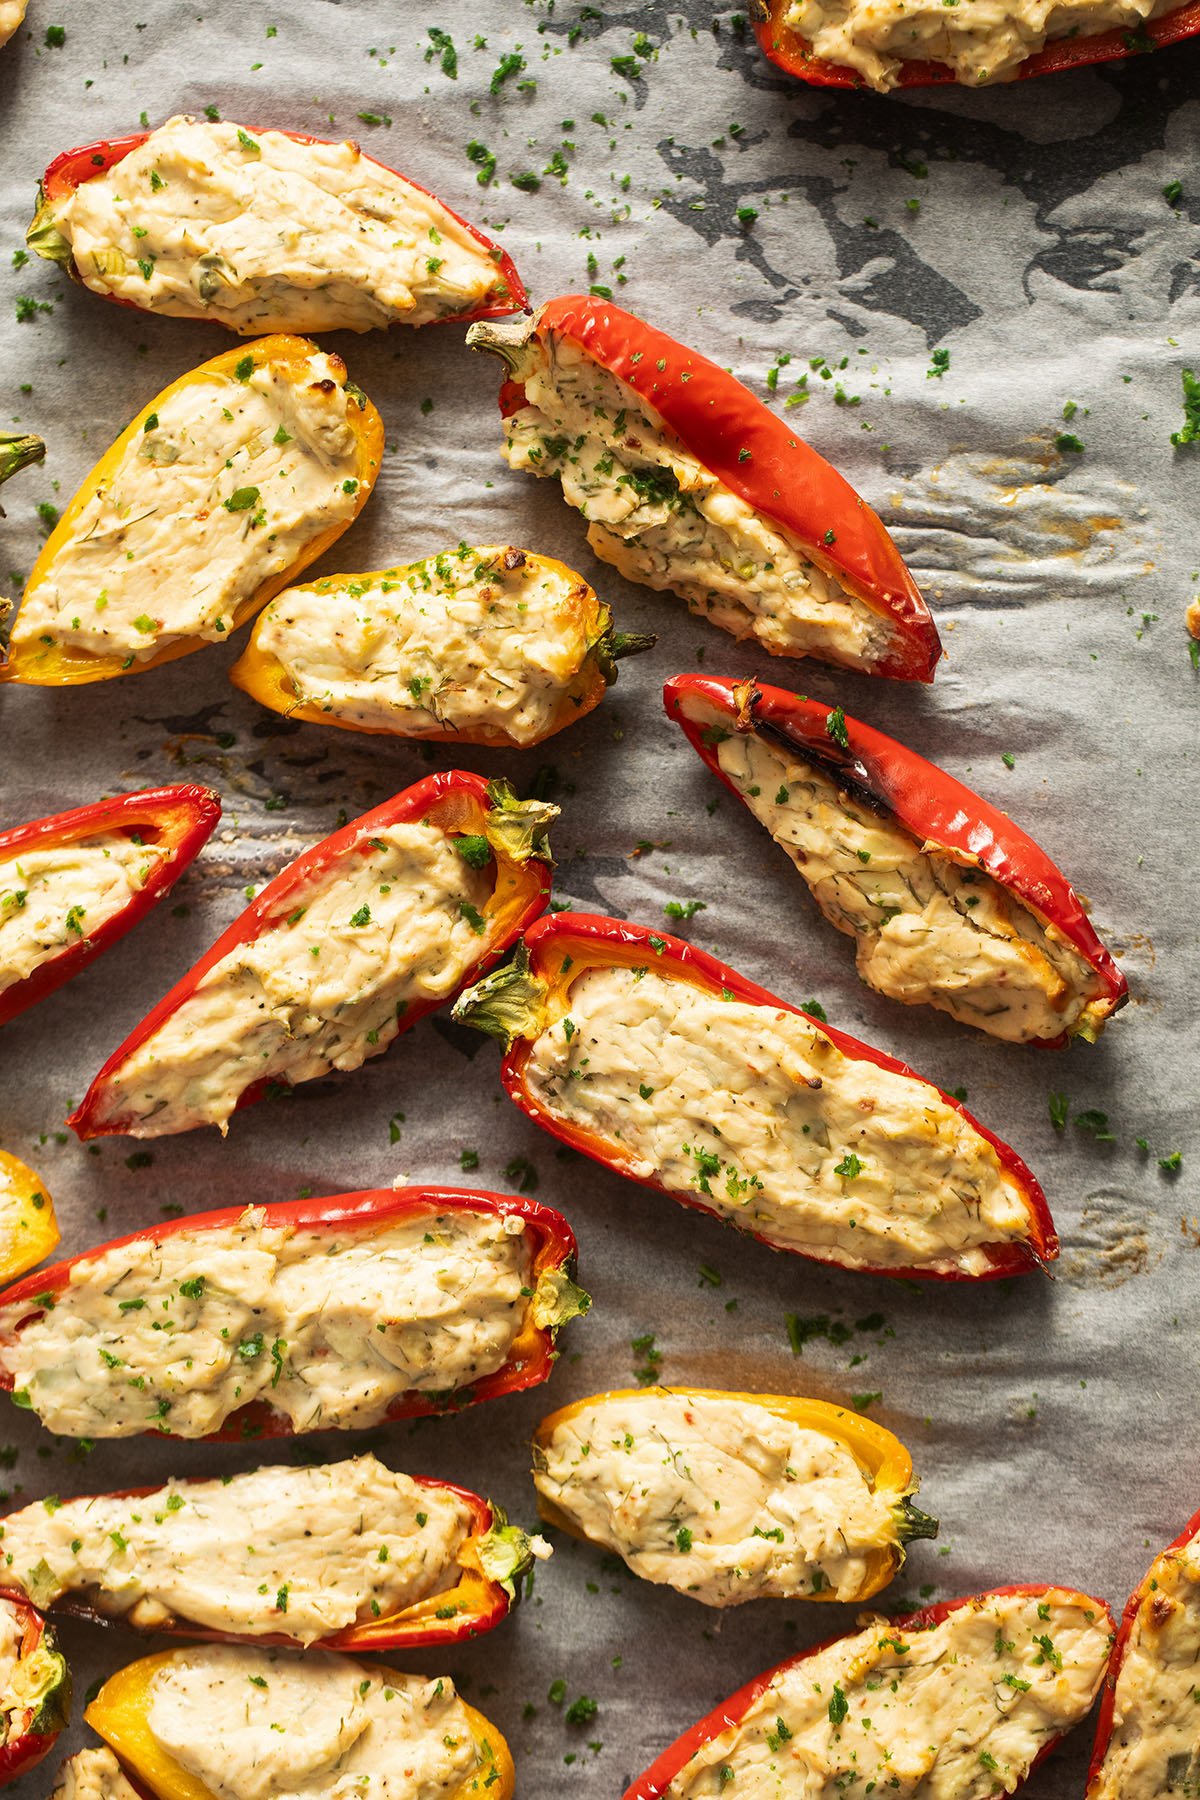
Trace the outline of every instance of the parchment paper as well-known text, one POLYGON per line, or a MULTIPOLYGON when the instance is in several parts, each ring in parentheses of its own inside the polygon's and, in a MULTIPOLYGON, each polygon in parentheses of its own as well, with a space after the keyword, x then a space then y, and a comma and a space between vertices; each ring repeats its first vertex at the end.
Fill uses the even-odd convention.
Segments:
MULTIPOLYGON (((501 1097, 493 1046, 437 1019, 363 1069, 236 1117, 230 1132, 163 1139, 134 1171, 125 1139, 84 1149, 60 1125, 103 1058, 264 881, 309 842, 451 757, 280 720, 228 686, 234 643, 128 680, 67 692, 2 690, 0 779, 6 825, 130 787, 195 776, 221 788, 224 824, 171 901, 74 984, 3 1031, 0 1142, 37 1166, 58 1203, 67 1254, 177 1210, 459 1175, 462 1149, 479 1150, 478 1185, 507 1189, 512 1158, 534 1165, 538 1197, 563 1208, 578 1232, 593 1316, 570 1328, 550 1387, 431 1424, 321 1441, 330 1457, 373 1444, 403 1467, 468 1482, 533 1520, 525 1440, 545 1409, 632 1378, 635 1338, 654 1332, 666 1380, 860 1398, 911 1446, 942 1540, 917 1547, 889 1599, 948 1596, 1025 1578, 1079 1584, 1120 1606, 1154 1553, 1200 1503, 1196 1448, 1197 1152, 1196 702, 1181 617, 1195 586, 1198 451, 1171 450, 1200 307, 1200 46, 991 93, 821 94, 781 78, 727 11, 642 4, 441 0, 436 10, 381 1, 113 0, 101 8, 33 1, 27 28, 0 56, 4 253, 0 261, 0 406, 49 440, 46 466, 8 484, 0 566, 14 595, 39 546, 38 502, 61 506, 112 436, 161 386, 228 343, 219 330, 117 310, 39 265, 12 269, 41 169, 59 149, 212 104, 234 121, 353 136, 501 236, 538 299, 594 284, 729 366, 779 408, 805 374, 811 399, 788 415, 880 509, 934 605, 949 653, 930 692, 762 657, 597 564, 555 485, 512 475, 499 459, 495 366, 466 353, 458 327, 332 339, 384 413, 390 446, 377 496, 323 567, 367 569, 459 542, 511 541, 566 558, 615 603, 622 626, 660 633, 598 712, 540 752, 459 759, 526 785, 543 763, 557 769, 559 898, 662 925, 664 902, 702 900, 693 939, 790 999, 820 998, 831 1019, 955 1088, 1041 1175, 1065 1242, 1056 1277, 980 1287, 911 1286, 830 1273, 766 1250, 556 1150, 501 1097), (694 667, 789 682, 891 730, 1012 811, 1087 893, 1136 995, 1101 1045, 1057 1054, 1009 1047, 873 995, 854 977, 851 945, 820 920, 787 859, 713 781, 660 710, 661 679, 694 667), (1114 1143, 1050 1124, 1049 1093, 1109 1115, 1114 1143), (787 1315, 828 1318, 837 1329, 790 1352, 787 1315), (423 54, 433 24, 458 46, 457 79, 423 54), (497 156, 496 184, 480 187, 469 143, 497 156), (527 64, 491 94, 492 75, 510 50, 527 64), (21 295, 51 306, 19 324, 21 295)), ((509 1736, 528 1800, 617 1794, 682 1728, 764 1666, 853 1622, 852 1609, 768 1603, 720 1614, 636 1581, 597 1553, 562 1541, 517 1617, 468 1649, 399 1660, 454 1676, 509 1736), (599 1702, 594 1722, 572 1729, 546 1695, 555 1679, 599 1702)), ((6 1410, 14 1501, 244 1467, 264 1452, 127 1440, 79 1452, 6 1410)), ((78 1692, 148 1647, 130 1634, 63 1626, 78 1692)), ((1030 1797, 1080 1795, 1090 1727, 1029 1784, 1030 1797)), ((50 1791, 53 1760, 13 1789, 23 1799, 50 1791)))

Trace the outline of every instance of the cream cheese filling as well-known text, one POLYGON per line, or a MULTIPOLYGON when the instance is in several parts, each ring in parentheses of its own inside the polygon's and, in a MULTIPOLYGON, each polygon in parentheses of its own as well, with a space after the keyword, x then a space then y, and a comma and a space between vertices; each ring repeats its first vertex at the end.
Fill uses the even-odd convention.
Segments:
POLYGON ((248 1088, 266 1079, 296 1085, 336 1070, 351 1071, 392 1044, 408 1008, 446 999, 487 949, 490 928, 482 911, 493 888, 490 872, 471 868, 441 827, 425 822, 384 827, 314 879, 286 919, 221 957, 190 996, 105 1079, 103 1112, 132 1137, 156 1136, 227 1121, 248 1088))
POLYGON ((685 1394, 659 1389, 636 1395, 598 1397, 561 1422, 535 1446, 534 1481, 540 1496, 560 1510, 589 1540, 617 1553, 641 1578, 676 1589, 710 1606, 725 1606, 767 1596, 794 1598, 825 1592, 848 1601, 859 1596, 878 1550, 899 1548, 896 1523, 890 1499, 873 1492, 869 1479, 845 1444, 739 1397, 685 1394))
POLYGON ((886 92, 898 85, 906 59, 930 60, 951 67, 958 82, 974 86, 1013 79, 1023 62, 1052 40, 1100 33, 1115 27, 1134 29, 1146 20, 1175 9, 1181 0, 793 0, 782 19, 785 26, 806 38, 816 56, 854 68, 871 88, 886 92))
POLYGON ((139 1800, 136 1790, 125 1777, 113 1752, 105 1747, 78 1751, 62 1765, 51 1800, 139 1800))
POLYGON ((922 844, 901 825, 845 791, 817 765, 749 733, 727 736, 717 747, 718 764, 754 814, 791 858, 828 921, 855 939, 857 972, 870 987, 906 1004, 928 1004, 1005 1041, 1025 1043, 1069 1033, 1102 990, 1094 971, 1055 928, 1047 925, 985 873, 922 844))
POLYGON ((1054 1590, 1042 1596, 987 1596, 958 1609, 930 1630, 897 1630, 882 1619, 779 1672, 740 1720, 695 1754, 664 1791, 666 1800, 786 1800, 842 1800, 846 1793, 887 1795, 889 1800, 988 1800, 1014 1791, 1046 1743, 1079 1721, 1088 1712, 1103 1677, 1110 1643, 1107 1618, 1054 1590))
POLYGON ((19 28, 24 19, 28 0, 0 0, 0 47, 7 43, 19 28))
POLYGON ((273 1466, 215 1481, 174 1481, 146 1496, 40 1501, 7 1516, 0 1527, 3 1576, 42 1610, 65 1594, 81 1596, 95 1610, 150 1631, 174 1621, 246 1637, 284 1633, 306 1644, 359 1624, 388 1617, 456 1585, 460 1572, 456 1559, 472 1525, 466 1503, 444 1488, 422 1486, 368 1456, 310 1467, 273 1466))
POLYGON ((475 550, 465 545, 407 568, 351 578, 340 577, 286 590, 272 601, 256 625, 254 645, 280 662, 300 704, 320 709, 333 720, 419 738, 456 731, 500 734, 519 746, 534 744, 557 727, 565 693, 593 649, 584 608, 588 586, 570 572, 505 547, 475 550))
POLYGON ((90 938, 100 927, 131 903, 164 860, 167 852, 155 844, 137 843, 132 836, 116 832, 100 832, 88 837, 23 850, 0 859, 0 994, 33 974, 38 967, 90 938))
POLYGON ((68 1286, 33 1319, 28 1302, 0 1309, 0 1370, 11 1376, 15 1392, 49 1429, 64 1436, 112 1438, 159 1430, 184 1438, 204 1437, 253 1401, 269 1405, 297 1432, 368 1427, 381 1421, 395 1401, 415 1391, 430 1399, 451 1394, 502 1367, 524 1322, 532 1256, 519 1218, 429 1207, 375 1229, 303 1229, 265 1224, 262 1211, 248 1208, 235 1226, 179 1231, 101 1251, 73 1265, 68 1286))
POLYGON ((561 479, 564 498, 589 521, 588 541, 595 554, 631 581, 680 594, 694 611, 740 639, 751 637, 773 653, 794 656, 813 654, 855 667, 870 667, 887 656, 892 638, 887 621, 841 584, 787 528, 751 508, 673 438, 661 418, 632 389, 563 336, 530 342, 519 375, 527 403, 505 420, 505 457, 512 468, 561 479))
POLYGON ((1154 1563, 1116 1681, 1111 1739, 1101 1767, 1088 1790, 1088 1800, 1161 1800, 1167 1795, 1183 1800, 1200 1793, 1200 1538, 1195 1537, 1180 1548, 1168 1550, 1154 1563))
POLYGON ((666 980, 652 968, 588 969, 570 985, 566 1013, 542 1030, 531 1046, 524 1077, 535 1098, 553 1115, 614 1145, 632 1175, 654 1180, 778 1246, 854 1267, 950 1269, 978 1275, 990 1265, 984 1247, 1028 1238, 1029 1208, 990 1144, 927 1084, 844 1056, 811 1020, 784 1010, 717 998, 683 980, 666 980))
POLYGON ((208 373, 168 391, 85 503, 43 574, 28 587, 12 633, 12 644, 29 653, 55 646, 98 656, 120 656, 137 665, 183 639, 218 641, 233 627, 235 613, 266 581, 291 567, 319 534, 352 518, 357 507, 357 440, 347 417, 348 395, 327 355, 314 351, 305 365, 269 360, 251 368, 244 379, 208 373))
POLYGON ((148 1723, 153 1739, 219 1800, 335 1800, 369 1794, 372 1800, 450 1800, 483 1764, 467 1714, 449 1677, 431 1680, 318 1653, 304 1656, 231 1646, 178 1650, 151 1678, 148 1723))
POLYGON ((90 289, 156 313, 218 321, 240 333, 362 331, 399 322, 418 325, 511 297, 493 255, 442 203, 368 157, 352 142, 303 144, 278 131, 259 131, 182 116, 171 119, 111 169, 84 182, 53 212, 53 227, 69 244, 79 276, 90 289))

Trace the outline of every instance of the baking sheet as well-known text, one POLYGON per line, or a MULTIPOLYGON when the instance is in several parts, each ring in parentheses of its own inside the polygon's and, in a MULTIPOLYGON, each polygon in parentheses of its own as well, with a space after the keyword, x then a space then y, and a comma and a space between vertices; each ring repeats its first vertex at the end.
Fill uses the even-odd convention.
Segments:
MULTIPOLYGON (((123 1139, 82 1148, 60 1124, 107 1052, 265 880, 307 844, 450 757, 277 719, 227 684, 235 643, 137 678, 70 692, 0 690, 2 818, 6 825, 133 786, 196 776, 221 788, 224 823, 171 901, 79 980, 3 1032, 0 1143, 39 1168, 61 1212, 65 1255, 175 1211, 412 1180, 459 1180, 461 1150, 479 1150, 479 1185, 512 1189, 517 1158, 575 1225, 594 1313, 569 1329, 549 1388, 435 1422, 319 1441, 330 1457, 371 1444, 400 1466, 473 1484, 532 1520, 525 1440, 543 1410, 633 1377, 633 1339, 654 1332, 665 1380, 860 1398, 910 1446, 943 1537, 916 1547, 890 1601, 1040 1578, 1091 1588, 1118 1608, 1152 1556, 1196 1507, 1197 1128, 1196 678, 1181 621, 1197 583, 1194 526, 1200 451, 1172 451, 1183 364, 1200 315, 1200 45, 1006 91, 877 96, 806 91, 770 69, 732 13, 703 6, 442 0, 436 11, 375 0, 111 1, 101 9, 33 2, 27 30, 0 57, 0 164, 5 252, 20 246, 38 172, 60 148, 210 105, 237 121, 354 136, 502 238, 537 299, 593 284, 723 362, 781 410, 803 374, 811 399, 788 414, 879 508, 936 609, 948 653, 933 690, 918 691, 762 657, 597 564, 555 486, 512 475, 499 459, 495 366, 467 354, 458 327, 330 339, 384 413, 389 447, 377 495, 323 568, 371 568, 459 542, 510 540, 573 562, 616 605, 621 626, 660 634, 597 713, 538 752, 457 759, 525 785, 543 765, 557 772, 559 899, 656 924, 667 901, 702 900, 689 934, 748 974, 957 1088, 1043 1179, 1065 1244, 1054 1280, 922 1289, 830 1272, 770 1252, 578 1160, 567 1161, 500 1096, 493 1045, 434 1019, 362 1070, 236 1117, 230 1133, 166 1138, 132 1171, 123 1139), (710 777, 660 710, 661 679, 695 667, 794 684, 893 731, 1012 811, 1088 894, 1136 996, 1100 1046, 1055 1054, 996 1045, 927 1011, 901 1009, 857 983, 848 943, 820 921, 787 860, 710 777), (1114 1143, 1050 1124, 1049 1093, 1109 1114, 1114 1143), (431 22, 458 46, 457 79, 426 55, 431 22), (787 1315, 837 1327, 790 1352, 787 1315), (480 187, 468 143, 496 154, 496 184, 480 187), (492 95, 492 74, 511 50, 527 65, 492 95), (1086 450, 1054 449, 1066 429, 1086 450)), ((396 1660, 454 1677, 510 1737, 523 1797, 612 1795, 710 1705, 778 1658, 852 1623, 852 1609, 763 1603, 721 1615, 636 1581, 598 1553, 562 1540, 517 1617, 472 1647, 396 1660), (592 1723, 572 1728, 546 1695, 556 1679, 599 1703, 592 1723)), ((0 258, 0 407, 47 437, 48 461, 7 486, 0 567, 15 594, 40 540, 39 502, 61 506, 109 439, 163 384, 228 344, 218 330, 123 312, 8 254, 0 258), (50 305, 19 324, 21 295, 50 305)), ((84 1458, 11 1410, 0 1434, 14 1500, 250 1466, 262 1453, 193 1444, 101 1443, 84 1458)), ((78 1691, 148 1647, 130 1635, 63 1625, 78 1691)), ((1086 1727, 1028 1786, 1031 1797, 1079 1795, 1090 1733, 1086 1727)), ((48 1793, 53 1759, 12 1791, 48 1793)))

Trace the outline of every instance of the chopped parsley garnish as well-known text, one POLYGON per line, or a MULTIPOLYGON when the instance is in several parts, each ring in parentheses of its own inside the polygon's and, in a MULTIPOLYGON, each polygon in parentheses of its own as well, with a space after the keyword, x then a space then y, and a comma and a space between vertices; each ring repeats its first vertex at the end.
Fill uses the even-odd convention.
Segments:
POLYGON ((1171 434, 1171 443, 1178 448, 1200 441, 1200 377, 1191 369, 1184 368, 1181 372, 1183 395, 1184 423, 1180 430, 1171 434))
POLYGON ((840 1683, 834 1682, 833 1691, 828 1706, 828 1716, 831 1723, 839 1726, 847 1717, 849 1710, 849 1704, 840 1683))
POLYGON ((830 739, 844 749, 849 749, 849 744, 844 710, 840 705, 833 708, 827 716, 825 723, 825 731, 830 739))

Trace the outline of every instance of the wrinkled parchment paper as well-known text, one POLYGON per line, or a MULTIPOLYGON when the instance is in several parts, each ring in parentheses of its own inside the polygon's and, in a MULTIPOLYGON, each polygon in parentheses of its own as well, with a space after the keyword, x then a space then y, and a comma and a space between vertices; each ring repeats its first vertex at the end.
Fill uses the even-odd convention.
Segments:
MULTIPOLYGON (((703 901, 687 930, 699 945, 969 1096, 971 1108, 1025 1154, 1045 1185, 1065 1243, 1054 1281, 920 1288, 828 1272, 771 1252, 578 1160, 566 1161, 499 1093, 494 1046, 435 1018, 362 1070, 236 1117, 229 1132, 164 1139, 131 1171, 125 1139, 84 1149, 60 1125, 105 1055, 267 879, 306 845, 451 757, 282 720, 229 687, 233 643, 128 680, 67 692, 0 690, 2 818, 6 825, 133 786, 197 777, 222 790, 224 823, 171 900, 77 982, 5 1029, 0 1054, 0 1143, 36 1165, 58 1203, 67 1254, 182 1210, 415 1180, 457 1180, 464 1148, 479 1151, 478 1185, 511 1190, 522 1177, 574 1223, 595 1311, 568 1331, 550 1387, 436 1422, 321 1442, 330 1457, 372 1445, 400 1466, 469 1483, 533 1520, 526 1440, 541 1413, 578 1395, 630 1382, 653 1332, 665 1380, 858 1399, 910 1445, 943 1537, 916 1547, 889 1599, 947 1596, 1024 1578, 1082 1585, 1119 1607, 1152 1556, 1197 1506, 1197 1092, 1196 705, 1181 616, 1198 583, 1194 524, 1200 451, 1172 451, 1184 364, 1200 318, 1200 46, 991 93, 820 94, 774 72, 729 12, 606 1, 441 0, 436 9, 372 0, 113 0, 101 9, 33 0, 27 28, 0 56, 0 406, 48 439, 47 463, 6 487, 0 571, 15 596, 40 543, 39 502, 61 506, 112 436, 158 389, 229 341, 217 330, 108 307, 41 264, 13 268, 41 168, 62 148, 210 105, 235 121, 354 136, 502 238, 538 299, 594 284, 729 366, 776 407, 808 391, 787 416, 879 507, 934 606, 949 653, 931 691, 761 657, 596 563, 555 486, 510 474, 499 457, 495 366, 465 352, 459 327, 331 339, 385 416, 389 449, 377 495, 323 568, 371 568, 457 543, 511 541, 566 558, 614 602, 622 626, 660 634, 597 713, 538 752, 460 758, 525 785, 544 764, 557 771, 559 898, 661 926, 665 902, 703 901), (902 1009, 857 983, 849 943, 821 921, 786 858, 713 781, 660 710, 661 679, 695 667, 791 683, 891 730, 1013 812, 1086 892, 1136 996, 1099 1047, 1049 1053, 995 1044, 928 1011, 902 1009), (425 54, 433 24, 457 46, 457 77, 425 54), (792 1355, 786 1316, 830 1322, 792 1355), (1107 1113, 1111 1143, 1073 1123, 1078 1111, 1107 1113), (1069 1095, 1071 1123, 1053 1129, 1049 1093, 1069 1095), (508 52, 525 62, 490 92, 508 52), (21 296, 48 306, 18 323, 21 296)), ((852 1610, 765 1602, 722 1615, 636 1581, 598 1553, 562 1540, 517 1616, 473 1647, 398 1660, 455 1679, 508 1734, 528 1800, 613 1795, 686 1725, 764 1666, 853 1622, 852 1610), (573 1728, 547 1694, 555 1681, 598 1702, 593 1721, 573 1728)), ((6 1407, 4 1481, 15 1501, 230 1470, 258 1461, 256 1450, 127 1440, 79 1453, 6 1407)), ((147 1647, 132 1635, 64 1625, 78 1692, 147 1647)), ((1029 1785, 1039 1799, 1081 1794, 1088 1726, 1029 1785)), ((53 1759, 14 1789, 23 1799, 50 1791, 53 1759)))

